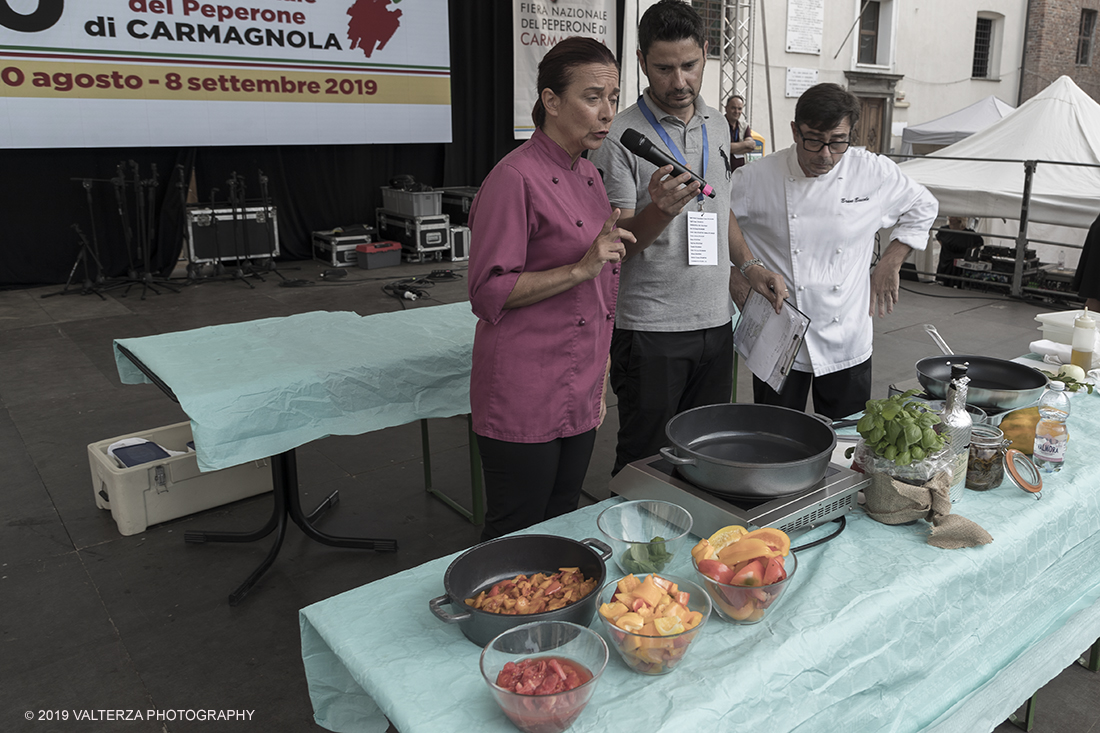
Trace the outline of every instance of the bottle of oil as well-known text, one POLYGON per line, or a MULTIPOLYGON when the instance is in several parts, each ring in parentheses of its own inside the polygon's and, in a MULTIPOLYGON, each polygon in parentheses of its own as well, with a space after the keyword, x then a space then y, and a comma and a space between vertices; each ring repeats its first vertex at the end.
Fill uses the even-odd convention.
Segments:
POLYGON ((1072 338, 1071 363, 1087 372, 1092 368, 1093 354, 1095 346, 1095 340, 1096 322, 1086 307, 1083 313, 1075 319, 1072 338))
POLYGON ((1069 435, 1066 423, 1070 409, 1069 399, 1064 390, 1064 383, 1057 381, 1051 381, 1049 386, 1040 399, 1038 406, 1040 419, 1036 426, 1036 434, 1033 452, 1033 463, 1043 472, 1052 473, 1060 470, 1064 461, 1069 435))
POLYGON ((966 408, 966 398, 970 379, 967 375, 968 363, 951 364, 951 380, 947 391, 944 411, 941 417, 943 424, 942 433, 947 439, 951 457, 952 475, 950 486, 950 498, 952 503, 956 503, 961 499, 964 492, 969 455, 973 420, 966 408))

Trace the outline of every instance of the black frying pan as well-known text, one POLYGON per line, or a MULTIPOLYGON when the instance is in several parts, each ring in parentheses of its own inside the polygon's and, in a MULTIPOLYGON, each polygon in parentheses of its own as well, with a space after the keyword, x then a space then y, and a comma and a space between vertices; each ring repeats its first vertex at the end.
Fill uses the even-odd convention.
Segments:
POLYGON ((917 379, 927 392, 936 398, 945 399, 951 376, 951 364, 965 362, 969 364, 967 375, 970 379, 966 402, 979 407, 1003 410, 1012 410, 1034 404, 1046 389, 1048 381, 1045 375, 1033 368, 1007 360, 975 355, 954 355, 933 326, 925 325, 926 329, 946 355, 922 359, 916 363, 917 379))

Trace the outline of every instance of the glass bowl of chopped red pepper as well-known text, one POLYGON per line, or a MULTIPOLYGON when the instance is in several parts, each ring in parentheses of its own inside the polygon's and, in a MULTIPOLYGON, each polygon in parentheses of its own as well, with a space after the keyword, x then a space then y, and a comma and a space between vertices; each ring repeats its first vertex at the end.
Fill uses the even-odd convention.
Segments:
POLYGON ((480 658, 481 673, 498 705, 513 724, 526 733, 559 733, 570 727, 587 705, 608 660, 609 651, 606 643, 598 633, 577 624, 561 621, 546 621, 520 625, 502 633, 486 644, 480 658))
POLYGON ((746 625, 758 623, 765 618, 782 595, 796 572, 798 563, 794 551, 785 556, 736 562, 732 567, 715 560, 693 560, 699 579, 712 599, 714 608, 720 617, 735 624, 746 625))

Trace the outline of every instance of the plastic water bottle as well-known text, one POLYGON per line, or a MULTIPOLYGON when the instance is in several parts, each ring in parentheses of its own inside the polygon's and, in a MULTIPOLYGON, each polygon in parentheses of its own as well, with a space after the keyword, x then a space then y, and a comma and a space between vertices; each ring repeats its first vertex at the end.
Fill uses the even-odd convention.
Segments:
POLYGON ((1069 399, 1064 390, 1064 383, 1057 381, 1051 381, 1049 386, 1040 399, 1038 406, 1041 420, 1037 423, 1033 454, 1033 462, 1039 470, 1048 473, 1058 472, 1063 464, 1068 442, 1069 434, 1066 422, 1070 410, 1069 399))

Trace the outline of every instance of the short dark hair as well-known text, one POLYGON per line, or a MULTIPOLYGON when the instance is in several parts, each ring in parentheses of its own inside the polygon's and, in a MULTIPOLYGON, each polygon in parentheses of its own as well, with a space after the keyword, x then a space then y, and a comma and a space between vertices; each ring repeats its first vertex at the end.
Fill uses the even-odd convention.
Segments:
POLYGON ((861 107, 859 99, 846 89, 835 83, 820 83, 806 90, 799 98, 796 104, 794 123, 799 129, 803 123, 815 130, 827 131, 839 126, 847 117, 853 132, 859 120, 861 107))
POLYGON ((702 50, 706 46, 706 27, 703 19, 689 3, 678 0, 661 0, 649 8, 643 15, 638 25, 638 42, 643 58, 647 56, 649 49, 654 42, 663 41, 677 42, 687 38, 694 39, 702 50))
POLYGON ((564 39, 549 50, 539 64, 537 78, 537 97, 532 113, 532 118, 535 126, 541 128, 546 118, 546 111, 540 95, 544 89, 549 89, 560 96, 572 81, 573 69, 578 66, 591 63, 611 65, 619 71, 619 64, 613 53, 603 44, 592 38, 575 36, 564 39))

